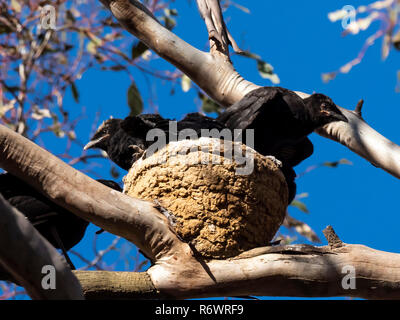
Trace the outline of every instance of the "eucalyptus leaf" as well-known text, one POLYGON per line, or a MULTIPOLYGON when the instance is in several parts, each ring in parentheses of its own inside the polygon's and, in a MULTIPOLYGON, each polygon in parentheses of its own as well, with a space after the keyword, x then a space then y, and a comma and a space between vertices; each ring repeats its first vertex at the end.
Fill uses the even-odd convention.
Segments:
POLYGON ((129 88, 127 94, 128 105, 130 109, 130 114, 131 116, 135 116, 141 114, 143 110, 143 101, 139 91, 135 83, 133 81, 129 88))
POLYGON ((181 84, 182 90, 185 92, 187 92, 191 89, 192 83, 190 78, 184 74, 181 79, 181 84))
POLYGON ((297 200, 293 200, 291 204, 290 205, 297 208, 301 211, 308 214, 309 212, 309 211, 306 205, 302 202, 297 200))
POLYGON ((148 47, 142 42, 140 41, 138 42, 132 46, 131 55, 132 60, 135 60, 143 55, 148 49, 148 47))
POLYGON ((220 114, 221 112, 221 106, 208 97, 201 93, 199 93, 199 98, 201 99, 202 103, 202 107, 203 112, 208 113, 216 113, 220 114))
POLYGON ((75 101, 75 102, 79 103, 79 92, 74 82, 72 82, 71 85, 72 94, 75 101))

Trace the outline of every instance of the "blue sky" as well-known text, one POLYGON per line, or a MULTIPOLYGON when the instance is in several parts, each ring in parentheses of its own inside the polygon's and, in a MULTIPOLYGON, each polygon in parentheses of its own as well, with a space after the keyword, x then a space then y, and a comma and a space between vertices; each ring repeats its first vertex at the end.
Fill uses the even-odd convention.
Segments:
MULTIPOLYGON (((381 59, 381 39, 368 51, 363 62, 346 75, 340 75, 329 83, 322 83, 321 73, 336 70, 356 56, 367 37, 379 27, 378 23, 373 24, 370 29, 356 36, 341 37, 342 28, 340 22, 332 23, 327 18, 328 13, 349 4, 356 6, 370 1, 319 1, 315 0, 301 1, 236 1, 250 9, 251 15, 232 7, 225 14, 231 32, 240 46, 260 55, 274 67, 281 80, 281 86, 294 90, 312 93, 313 91, 327 94, 339 105, 352 109, 362 97, 365 101, 363 114, 367 122, 379 132, 396 143, 400 142, 398 123, 400 116, 399 95, 395 91, 399 55, 393 50, 385 63, 381 59)), ((400 220, 397 200, 400 190, 399 181, 382 170, 374 167, 366 161, 339 144, 312 133, 311 139, 314 144, 315 154, 295 169, 299 173, 313 165, 328 161, 334 161, 345 158, 353 162, 352 166, 341 166, 335 169, 325 167, 313 171, 297 180, 299 194, 306 191, 310 196, 304 200, 310 211, 309 215, 290 209, 293 216, 307 222, 325 242, 321 231, 328 225, 332 225, 343 241, 349 243, 366 245, 379 250, 398 252, 396 236, 400 220)), ((85 106, 87 117, 80 125, 76 135, 84 142, 88 140, 95 112, 101 110, 101 121, 112 115, 117 118, 125 117, 129 113, 126 98, 126 92, 130 84, 129 78, 121 73, 92 70, 83 75, 82 79, 76 82, 81 96, 79 105, 75 103, 70 95, 66 97, 66 108, 79 111, 85 106)), ((144 98, 146 112, 154 111, 148 102, 150 95, 162 116, 179 119, 186 113, 197 111, 199 106, 194 89, 185 95, 177 86, 175 95, 171 95, 171 84, 151 78, 150 83, 137 71, 135 80, 144 98)), ((177 1, 174 6, 179 12, 178 24, 174 32, 197 48, 207 49, 207 36, 205 27, 198 14, 196 6, 185 1, 177 1)), ((260 85, 271 85, 270 81, 260 78, 254 60, 234 56, 233 60, 236 68, 246 79, 260 85)), ((90 255, 93 232, 97 228, 90 228, 87 237, 75 249, 90 255)), ((108 162, 99 161, 104 170, 104 179, 109 177, 108 162)), ((172 69, 170 65, 160 60, 155 64, 161 68, 172 69)), ((102 235, 103 244, 109 243, 110 236, 102 235)), ((58 150, 58 145, 47 145, 48 150, 58 150)))

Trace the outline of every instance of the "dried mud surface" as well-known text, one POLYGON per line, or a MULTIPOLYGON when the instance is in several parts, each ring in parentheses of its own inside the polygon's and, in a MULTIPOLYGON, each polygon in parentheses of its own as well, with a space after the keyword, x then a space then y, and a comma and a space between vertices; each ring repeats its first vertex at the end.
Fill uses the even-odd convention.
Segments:
POLYGON ((133 197, 148 200, 156 200, 173 215, 175 221, 174 228, 180 237, 192 244, 201 255, 208 258, 221 259, 235 256, 246 250, 267 245, 273 237, 282 223, 286 213, 288 192, 286 182, 275 160, 261 155, 241 144, 239 148, 248 152, 254 159, 254 169, 250 175, 239 175, 235 172, 239 165, 234 161, 229 161, 221 155, 215 155, 215 150, 222 149, 218 139, 202 139, 173 142, 147 159, 141 159, 135 163, 124 180, 125 184, 124 192, 133 197))

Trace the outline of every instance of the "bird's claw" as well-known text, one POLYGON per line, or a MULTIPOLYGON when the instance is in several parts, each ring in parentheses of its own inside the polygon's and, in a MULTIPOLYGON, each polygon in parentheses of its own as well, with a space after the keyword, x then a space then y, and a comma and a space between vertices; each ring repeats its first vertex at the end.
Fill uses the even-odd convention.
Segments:
POLYGON ((139 159, 145 154, 145 150, 140 147, 136 145, 130 145, 129 148, 131 148, 133 151, 133 162, 135 162, 139 159))
POLYGON ((273 156, 266 156, 266 158, 272 161, 277 167, 281 168, 282 166, 282 162, 273 156))

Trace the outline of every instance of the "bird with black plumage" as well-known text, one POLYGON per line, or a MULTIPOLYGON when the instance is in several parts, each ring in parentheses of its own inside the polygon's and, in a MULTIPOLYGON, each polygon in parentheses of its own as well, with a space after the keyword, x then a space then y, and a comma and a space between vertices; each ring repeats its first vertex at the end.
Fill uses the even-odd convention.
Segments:
POLYGON ((122 169, 129 170, 134 162, 136 162, 155 141, 148 139, 147 135, 151 129, 159 129, 164 133, 165 143, 168 144, 172 136, 175 140, 179 132, 188 129, 192 129, 200 138, 202 129, 216 129, 221 130, 227 128, 214 119, 203 115, 199 113, 189 113, 181 120, 176 122, 176 127, 171 126, 171 122, 176 120, 166 119, 157 114, 143 114, 136 116, 129 116, 124 119, 108 119, 101 124, 84 148, 85 150, 92 149, 100 149, 106 152, 109 158, 122 169))
POLYGON ((308 136, 315 130, 331 122, 340 121, 347 122, 347 119, 332 100, 325 95, 316 93, 304 99, 300 98, 295 92, 281 87, 261 87, 247 94, 239 101, 225 110, 216 120, 230 129, 254 130, 254 147, 256 151, 264 155, 273 156, 282 162, 282 171, 285 176, 289 190, 289 203, 293 200, 296 193, 295 174, 293 168, 313 154, 313 145, 308 136))
MULTIPOLYGON (((71 269, 76 269, 68 256, 67 251, 79 243, 84 236, 89 222, 68 211, 50 200, 23 181, 10 173, 2 173, 0 176, 0 193, 10 204, 21 212, 32 224, 39 232, 44 237, 56 248, 62 251, 71 269)), ((108 187, 121 192, 121 187, 114 181, 101 179, 97 181, 108 187)))
MULTIPOLYGON (((296 186, 295 182, 296 174, 293 168, 313 154, 313 145, 308 137, 313 131, 329 123, 336 121, 347 121, 347 119, 332 100, 324 94, 314 94, 304 100, 291 90, 279 87, 261 87, 245 95, 241 100, 229 107, 216 119, 197 113, 188 114, 185 118, 177 122, 177 130, 194 129, 199 135, 202 129, 232 130, 241 129, 244 136, 245 130, 254 129, 254 149, 262 155, 276 157, 282 164, 281 170, 285 177, 289 191, 289 203, 294 199, 296 192, 296 186)), ((85 147, 85 149, 96 148, 104 150, 112 161, 125 170, 129 170, 134 162, 139 159, 154 141, 147 141, 147 133, 152 129, 161 129, 167 138, 171 135, 169 121, 156 114, 144 114, 137 116, 131 116, 124 119, 109 119, 102 124, 85 147)), ((234 138, 246 143, 242 135, 234 138)))

